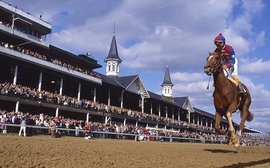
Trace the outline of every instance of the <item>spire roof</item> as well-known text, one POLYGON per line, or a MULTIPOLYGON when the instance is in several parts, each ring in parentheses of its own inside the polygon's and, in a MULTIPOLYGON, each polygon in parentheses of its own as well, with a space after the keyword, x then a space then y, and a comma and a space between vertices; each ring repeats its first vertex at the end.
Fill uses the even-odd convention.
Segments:
POLYGON ((161 86, 168 85, 169 85, 173 86, 173 82, 172 84, 169 71, 168 64, 166 67, 165 74, 163 82, 161 86))
POLYGON ((119 56, 118 53, 116 39, 115 34, 114 32, 110 48, 109 53, 107 57, 104 61, 116 60, 117 61, 121 63, 122 61, 119 56))

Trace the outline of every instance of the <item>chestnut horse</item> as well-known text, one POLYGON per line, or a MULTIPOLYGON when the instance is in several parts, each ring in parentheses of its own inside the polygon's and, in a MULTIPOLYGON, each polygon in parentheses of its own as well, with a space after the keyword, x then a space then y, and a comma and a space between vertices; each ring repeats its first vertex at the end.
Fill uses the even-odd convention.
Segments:
POLYGON ((219 134, 225 135, 227 130, 222 130, 220 127, 221 120, 224 115, 227 119, 229 124, 230 137, 227 142, 230 145, 234 144, 234 146, 238 148, 240 145, 240 141, 239 139, 244 128, 246 120, 250 122, 253 118, 253 116, 249 110, 249 107, 251 103, 251 97, 247 87, 243 85, 246 91, 245 95, 241 96, 238 93, 237 87, 232 81, 225 77, 222 65, 222 59, 220 55, 216 52, 212 53, 209 53, 209 56, 207 58, 207 62, 204 68, 204 72, 208 75, 213 75, 214 81, 214 85, 215 89, 213 94, 214 100, 214 105, 216 110, 215 117, 215 131, 219 134), (239 109, 241 112, 241 122, 239 127, 239 131, 238 133, 239 137, 236 136, 235 131, 232 120, 232 113, 236 112, 239 109))

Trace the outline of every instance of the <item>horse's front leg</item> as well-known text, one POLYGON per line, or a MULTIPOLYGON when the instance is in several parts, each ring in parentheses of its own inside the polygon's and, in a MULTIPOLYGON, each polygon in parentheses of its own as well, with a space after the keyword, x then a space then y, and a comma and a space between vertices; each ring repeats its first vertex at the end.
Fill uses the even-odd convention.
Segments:
POLYGON ((230 134, 230 138, 228 142, 230 142, 227 144, 231 145, 232 142, 237 149, 240 145, 240 142, 238 137, 236 136, 234 126, 233 128, 232 116, 232 112, 229 112, 229 110, 226 114, 227 120, 228 118, 229 128, 230 134))
POLYGON ((222 117, 220 113, 218 112, 216 112, 215 117, 215 132, 219 134, 224 135, 226 134, 226 130, 222 130, 220 127, 220 125, 222 117))

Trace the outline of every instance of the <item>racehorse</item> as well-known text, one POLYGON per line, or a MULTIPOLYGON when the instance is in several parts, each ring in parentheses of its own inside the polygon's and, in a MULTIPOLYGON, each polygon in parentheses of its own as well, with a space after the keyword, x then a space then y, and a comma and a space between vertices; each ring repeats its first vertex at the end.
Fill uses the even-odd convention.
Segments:
POLYGON ((214 100, 214 105, 216 110, 215 117, 215 130, 218 134, 225 135, 227 131, 220 128, 221 119, 224 115, 227 118, 229 125, 230 136, 227 142, 228 146, 233 144, 237 149, 240 145, 240 141, 239 139, 244 129, 246 119, 249 122, 253 120, 253 114, 249 111, 249 107, 251 103, 251 97, 250 93, 247 88, 243 83, 243 85, 246 91, 245 95, 240 96, 238 92, 237 87, 232 81, 225 76, 223 69, 222 63, 222 59, 221 55, 216 52, 208 54, 206 65, 204 67, 204 71, 208 76, 213 75, 214 81, 214 87, 215 89, 213 94, 214 100), (241 122, 239 127, 238 136, 236 135, 232 120, 232 113, 236 112, 239 109, 241 112, 241 122))

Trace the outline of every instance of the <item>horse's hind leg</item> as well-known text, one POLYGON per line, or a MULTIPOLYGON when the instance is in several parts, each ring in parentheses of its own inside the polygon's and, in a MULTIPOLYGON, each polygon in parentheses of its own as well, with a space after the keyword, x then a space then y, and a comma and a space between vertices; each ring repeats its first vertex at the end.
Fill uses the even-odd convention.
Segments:
POLYGON ((249 113, 248 108, 244 107, 243 108, 241 112, 241 121, 239 127, 238 135, 241 136, 242 133, 244 129, 245 123, 246 119, 247 121, 248 113, 249 113))
POLYGON ((245 121, 249 121, 249 122, 253 119, 253 115, 249 112, 249 107, 251 103, 250 97, 249 99, 246 99, 244 105, 243 104, 242 108, 238 109, 241 111, 241 122, 239 126, 238 136, 239 135, 240 137, 243 132, 245 124, 245 121))

